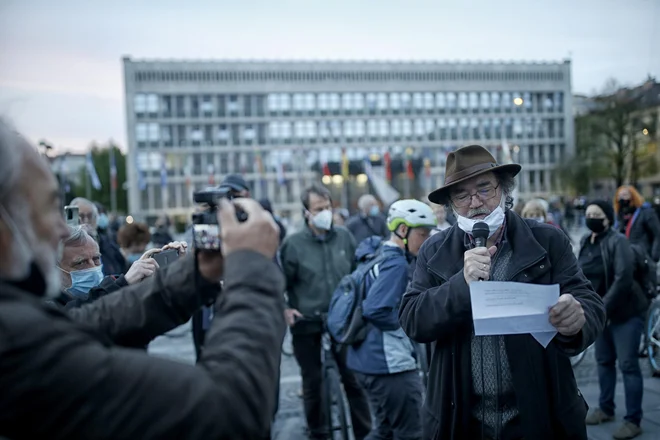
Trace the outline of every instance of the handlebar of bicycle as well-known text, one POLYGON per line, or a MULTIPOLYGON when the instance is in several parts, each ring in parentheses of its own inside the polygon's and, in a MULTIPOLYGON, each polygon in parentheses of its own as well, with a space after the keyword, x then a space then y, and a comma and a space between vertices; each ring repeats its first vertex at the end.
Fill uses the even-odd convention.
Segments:
POLYGON ((327 313, 317 313, 314 315, 304 315, 301 317, 296 317, 295 319, 295 323, 305 322, 314 323, 321 323, 325 324, 327 320, 327 313))

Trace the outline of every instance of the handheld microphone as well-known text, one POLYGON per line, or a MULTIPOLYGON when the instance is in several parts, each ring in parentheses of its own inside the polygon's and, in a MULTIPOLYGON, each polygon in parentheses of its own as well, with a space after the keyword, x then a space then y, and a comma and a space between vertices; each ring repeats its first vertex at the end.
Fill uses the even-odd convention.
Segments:
MULTIPOLYGON (((478 222, 474 224, 472 230, 472 234, 475 240, 476 247, 486 247, 487 240, 490 232, 489 228, 487 223, 483 222, 478 222)), ((483 281, 483 278, 479 278, 480 281, 483 281)))
POLYGON ((490 232, 488 224, 484 222, 478 222, 474 224, 472 230, 472 234, 474 238, 477 247, 486 247, 487 240, 490 232))

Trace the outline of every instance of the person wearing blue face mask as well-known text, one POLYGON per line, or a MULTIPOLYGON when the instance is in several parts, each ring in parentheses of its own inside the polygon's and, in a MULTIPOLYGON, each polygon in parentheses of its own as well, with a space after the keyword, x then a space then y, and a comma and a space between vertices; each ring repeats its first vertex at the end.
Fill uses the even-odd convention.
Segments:
POLYGON ((125 224, 119 230, 117 236, 117 240, 121 251, 129 266, 140 259, 144 253, 148 244, 151 240, 151 236, 148 225, 146 223, 137 223, 125 224))
POLYGON ((92 301, 128 285, 134 284, 153 274, 158 267, 157 263, 151 258, 140 260, 133 264, 125 275, 104 277, 102 259, 97 242, 86 232, 84 227, 69 227, 69 236, 62 243, 62 252, 58 259, 58 268, 60 273, 62 292, 54 301, 54 303, 67 309, 75 308, 92 301))
POLYGON ((384 238, 389 237, 389 231, 385 219, 381 214, 378 202, 374 196, 370 194, 365 194, 359 198, 358 203, 359 213, 351 217, 346 221, 345 226, 353 235, 358 244, 367 238, 374 236, 378 236, 384 238))

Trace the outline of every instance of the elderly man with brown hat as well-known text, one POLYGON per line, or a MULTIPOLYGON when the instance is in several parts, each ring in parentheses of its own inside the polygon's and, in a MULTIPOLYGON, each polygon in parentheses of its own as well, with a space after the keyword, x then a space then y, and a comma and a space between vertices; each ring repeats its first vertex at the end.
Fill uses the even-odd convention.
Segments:
POLYGON ((413 279, 403 299, 399 315, 401 325, 409 337, 417 342, 431 344, 432 351, 424 413, 424 439, 463 439, 540 440, 587 439, 585 420, 587 405, 577 387, 569 357, 579 353, 592 344, 604 326, 605 314, 603 303, 579 269, 569 239, 557 228, 531 220, 523 220, 511 210, 514 178, 522 168, 517 164, 500 165, 483 146, 469 145, 447 155, 445 185, 429 194, 430 202, 447 205, 457 216, 457 224, 435 235, 425 242, 419 253, 413 279), (529 334, 478 336, 474 335, 469 284, 481 280, 508 281, 538 284, 559 284, 560 299, 550 310, 550 322, 559 332, 545 348, 529 334), (490 230, 485 247, 476 247, 472 229, 476 222, 485 222, 490 230))

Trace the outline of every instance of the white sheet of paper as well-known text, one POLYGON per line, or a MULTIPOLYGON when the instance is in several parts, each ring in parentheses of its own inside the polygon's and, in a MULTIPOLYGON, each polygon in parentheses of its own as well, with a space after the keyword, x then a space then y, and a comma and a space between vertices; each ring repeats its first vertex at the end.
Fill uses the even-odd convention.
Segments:
POLYGON ((545 348, 556 334, 556 329, 549 323, 549 308, 557 303, 559 296, 559 284, 547 285, 524 283, 491 281, 470 282, 470 293, 475 333, 476 336, 495 335, 520 334, 529 333, 545 348))

